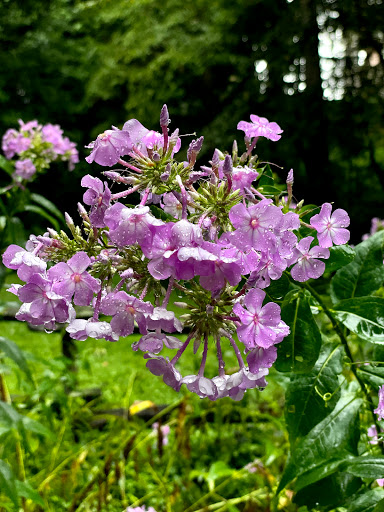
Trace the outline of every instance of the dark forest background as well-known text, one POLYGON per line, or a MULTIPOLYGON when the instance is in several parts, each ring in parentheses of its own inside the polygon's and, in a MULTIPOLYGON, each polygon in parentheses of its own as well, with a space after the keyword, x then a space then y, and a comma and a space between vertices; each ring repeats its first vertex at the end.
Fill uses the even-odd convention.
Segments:
POLYGON ((371 217, 384 217, 384 6, 381 0, 168 0, 154 0, 0 0, 0 134, 17 125, 17 118, 60 124, 68 136, 78 144, 82 162, 71 175, 63 168, 49 173, 32 185, 74 216, 77 203, 82 197, 79 177, 88 172, 95 175, 103 169, 96 165, 92 169, 83 161, 89 151, 82 147, 112 125, 121 127, 128 118, 137 118, 148 128, 157 130, 160 108, 166 102, 172 118, 171 128, 179 127, 182 134, 195 132, 206 137, 201 163, 210 159, 215 147, 230 151, 234 137, 242 145, 242 132, 235 130, 238 120, 248 120, 251 113, 279 122, 285 133, 279 143, 261 140, 258 145, 261 158, 285 167, 277 171, 283 182, 290 167, 295 171, 294 195, 308 203, 334 202, 335 206, 348 210, 352 219, 352 241, 356 243, 369 228, 371 217))

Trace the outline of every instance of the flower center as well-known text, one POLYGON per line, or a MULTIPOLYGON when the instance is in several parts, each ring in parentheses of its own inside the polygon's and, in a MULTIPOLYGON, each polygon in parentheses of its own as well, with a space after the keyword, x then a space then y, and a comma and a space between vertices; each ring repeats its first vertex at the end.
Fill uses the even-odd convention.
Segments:
POLYGON ((72 278, 72 279, 75 283, 79 283, 81 280, 81 275, 79 273, 75 273, 71 276, 72 278))
POLYGON ((127 305, 126 307, 126 311, 130 313, 132 315, 136 314, 135 313, 135 309, 130 305, 127 305))
POLYGON ((250 224, 253 229, 255 229, 259 227, 259 223, 258 219, 252 219, 251 223, 250 224))

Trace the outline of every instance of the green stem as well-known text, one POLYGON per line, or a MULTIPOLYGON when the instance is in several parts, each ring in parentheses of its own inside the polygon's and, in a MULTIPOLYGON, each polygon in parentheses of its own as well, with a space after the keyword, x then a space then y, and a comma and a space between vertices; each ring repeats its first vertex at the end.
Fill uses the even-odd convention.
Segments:
MULTIPOLYGON (((347 339, 342 330, 338 322, 326 305, 323 300, 321 296, 306 282, 302 284, 315 298, 321 306, 324 312, 332 323, 332 325, 340 339, 342 344, 343 345, 347 356, 351 362, 351 370, 353 374, 360 386, 366 398, 370 412, 372 413, 374 423, 378 432, 380 432, 380 427, 378 423, 376 415, 374 412, 374 405, 366 387, 364 383, 358 374, 354 365, 355 363, 351 352, 348 343, 347 339)), ((381 449, 384 454, 384 448, 382 445, 381 449)))
MULTIPOLYGON (((16 462, 18 479, 21 481, 25 481, 26 478, 25 471, 23 455, 23 451, 20 439, 20 434, 16 430, 15 436, 15 440, 16 462)), ((10 395, 6 381, 4 375, 0 372, 0 399, 5 402, 11 405, 12 403, 10 395)), ((27 506, 25 498, 22 498, 22 502, 23 510, 27 512, 27 506)))

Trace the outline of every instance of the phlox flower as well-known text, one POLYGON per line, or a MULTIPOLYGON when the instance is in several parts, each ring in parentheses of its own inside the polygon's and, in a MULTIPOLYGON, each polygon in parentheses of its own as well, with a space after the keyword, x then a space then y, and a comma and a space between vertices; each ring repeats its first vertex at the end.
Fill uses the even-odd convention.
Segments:
POLYGON ((296 263, 291 270, 291 274, 294 279, 299 282, 303 282, 311 279, 317 279, 324 273, 325 267, 325 263, 316 258, 328 259, 330 254, 329 249, 316 246, 310 249, 310 246, 314 238, 310 236, 302 239, 297 245, 293 252, 292 258, 288 261, 288 265, 296 263))
POLYGON ((231 242, 239 248, 243 250, 251 248, 258 250, 265 251, 269 248, 275 246, 276 238, 271 230, 279 224, 283 215, 280 209, 272 204, 272 199, 264 199, 257 204, 247 208, 241 203, 232 207, 229 213, 230 220, 236 229, 232 235, 231 242))
POLYGON ((28 303, 28 307, 22 307, 16 315, 17 319, 30 322, 35 325, 49 324, 51 329, 55 322, 62 323, 66 322, 71 319, 73 313, 73 309, 67 300, 62 296, 57 294, 52 288, 52 281, 48 278, 39 274, 33 274, 30 278, 27 284, 18 289, 17 296, 24 303, 28 303))
POLYGON ((53 282, 53 290, 57 293, 70 300, 74 294, 74 304, 81 306, 89 305, 92 300, 94 294, 100 290, 100 281, 89 274, 86 270, 92 262, 84 251, 80 251, 67 261, 67 263, 61 262, 55 265, 48 270, 48 276, 53 282))
POLYGON ((350 237, 350 232, 345 228, 349 226, 350 222, 350 219, 346 211, 342 209, 336 209, 331 216, 332 206, 330 203, 324 203, 319 214, 314 215, 310 220, 311 226, 316 229, 320 247, 328 248, 334 244, 337 245, 341 245, 347 243, 350 237))
POLYGON ((153 310, 153 306, 148 302, 144 302, 137 298, 129 295, 123 291, 108 293, 102 300, 100 309, 102 313, 113 316, 111 322, 111 326, 114 332, 120 336, 127 336, 133 333, 134 327, 134 320, 136 320, 142 335, 147 333, 146 319, 145 314, 150 314, 153 310))
POLYGON ((98 136, 96 140, 88 145, 87 147, 92 149, 92 151, 86 159, 87 163, 92 163, 94 161, 100 165, 105 166, 110 166, 116 164, 122 156, 127 155, 132 148, 132 143, 127 131, 115 129, 111 130, 107 130, 98 136))
POLYGON ((276 304, 271 302, 262 307, 262 303, 265 297, 265 292, 259 289, 253 289, 248 292, 244 299, 244 304, 246 309, 238 303, 234 304, 233 311, 240 319, 240 325, 237 329, 238 338, 249 350, 256 347, 268 348, 275 344, 280 342, 285 336, 289 334, 289 329, 284 322, 281 321, 280 314, 280 307, 276 304))
POLYGON ((111 196, 111 192, 106 182, 103 186, 102 181, 98 178, 87 175, 81 179, 81 186, 88 187, 88 190, 84 193, 83 198, 84 203, 92 207, 89 216, 92 223, 95 227, 104 227, 104 216, 106 209, 110 206, 111 196))
POLYGON ((35 173, 36 172, 36 168, 31 159, 27 158, 29 159, 20 160, 16 161, 15 166, 15 172, 14 174, 26 180, 30 179, 35 173))
POLYGON ((7 248, 2 257, 4 266, 13 270, 17 270, 17 274, 20 279, 27 282, 32 275, 36 273, 41 274, 47 269, 47 263, 34 254, 16 245, 12 244, 7 248))
POLYGON ((104 217, 105 225, 109 227, 109 236, 112 242, 121 247, 125 245, 131 245, 138 243, 143 246, 151 246, 153 235, 153 227, 162 225, 163 222, 149 214, 150 210, 148 206, 139 206, 135 208, 128 208, 121 203, 117 203, 106 210, 104 217))
POLYGON ((251 138, 262 136, 269 139, 273 141, 277 141, 281 138, 281 134, 283 131, 278 124, 274 122, 270 122, 265 118, 257 116, 252 114, 250 115, 251 123, 243 121, 240 121, 236 128, 245 132, 245 136, 251 138))
POLYGON ((92 318, 87 320, 83 319, 75 319, 67 326, 66 330, 69 334, 71 338, 81 341, 85 340, 89 337, 96 339, 104 339, 108 341, 114 342, 118 340, 119 338, 118 334, 114 333, 111 326, 108 322, 98 321, 92 318))

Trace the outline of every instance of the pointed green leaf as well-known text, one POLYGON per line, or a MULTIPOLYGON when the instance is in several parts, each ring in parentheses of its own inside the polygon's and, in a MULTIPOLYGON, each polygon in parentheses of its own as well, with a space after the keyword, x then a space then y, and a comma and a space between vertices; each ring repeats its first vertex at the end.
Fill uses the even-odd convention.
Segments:
POLYGON ((0 423, 2 423, 4 427, 6 427, 10 430, 14 428, 18 428, 23 417, 16 411, 12 405, 2 401, 0 401, 0 423))
POLYGON ((363 365, 356 369, 360 377, 366 382, 372 386, 378 388, 384 384, 384 367, 378 367, 370 365, 363 365))
POLYGON ((18 507, 18 494, 16 486, 16 479, 10 466, 0 459, 0 488, 5 495, 12 500, 15 506, 18 507))
POLYGON ((333 272, 345 266, 355 259, 355 250, 351 247, 347 245, 342 245, 340 246, 334 246, 329 249, 330 253, 329 259, 325 261, 325 273, 329 272, 333 272))
POLYGON ((34 489, 33 489, 29 483, 16 480, 16 488, 19 496, 29 499, 35 503, 42 506, 42 507, 46 506, 42 498, 38 492, 34 489))
POLYGON ((384 456, 360 456, 345 462, 342 467, 342 470, 356 476, 363 478, 370 478, 375 479, 384 478, 384 456))
POLYGON ((302 375, 292 375, 286 394, 285 409, 285 419, 290 439, 291 447, 302 437, 306 435, 310 430, 327 416, 334 408, 340 396, 338 375, 343 371, 342 359, 344 354, 343 348, 339 345, 325 344, 322 349, 318 360, 310 373, 302 375))
POLYGON ((322 464, 298 477, 295 483, 294 488, 296 492, 302 489, 331 475, 337 471, 341 465, 345 463, 345 460, 341 459, 336 459, 327 461, 322 464))
POLYGON ((0 337, 0 352, 2 352, 8 357, 14 361, 25 374, 31 382, 33 382, 33 378, 23 352, 18 346, 17 344, 10 340, 4 337, 0 337))
POLYGON ((352 299, 344 300, 340 302, 334 307, 333 312, 334 316, 341 322, 351 331, 363 339, 372 343, 377 343, 384 344, 384 299, 377 297, 359 297, 352 299))
POLYGON ((282 307, 281 312, 282 319, 287 323, 290 328, 290 333, 278 346, 278 357, 275 366, 279 372, 291 372, 300 373, 310 371, 314 365, 318 357, 321 344, 321 334, 312 314, 309 301, 310 296, 305 290, 300 290, 296 299, 290 303, 282 307))
POLYGON ((29 211, 35 213, 48 220, 53 226, 56 231, 60 231, 60 223, 51 215, 45 210, 42 208, 38 206, 31 204, 27 204, 25 207, 25 211, 29 211))
POLYGON ((384 489, 380 488, 374 488, 376 489, 369 490, 363 494, 351 500, 351 504, 347 510, 347 512, 372 512, 376 509, 378 512, 382 512, 384 509, 384 489), (381 505, 380 508, 376 508, 377 505, 381 505))
POLYGON ((365 241, 355 247, 355 259, 346 266, 338 270, 331 281, 331 296, 334 303, 346 299, 369 295, 375 291, 383 285, 384 281, 383 249, 384 241, 384 231, 380 231, 365 241))
POLYGON ((358 424, 357 417, 362 403, 362 399, 357 399, 354 394, 348 393, 340 399, 334 410, 323 420, 312 429, 296 446, 291 455, 284 472, 277 491, 277 494, 290 482, 304 473, 322 465, 330 459, 336 460, 337 458, 344 459, 351 454, 355 454, 358 437, 358 424))
POLYGON ((32 193, 30 197, 30 199, 38 204, 44 208, 58 219, 64 223, 65 221, 64 217, 61 211, 49 200, 40 194, 32 193))

